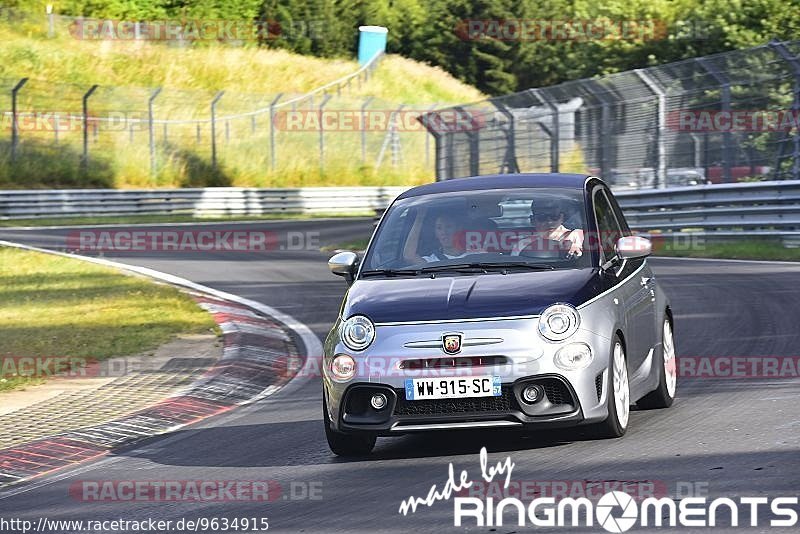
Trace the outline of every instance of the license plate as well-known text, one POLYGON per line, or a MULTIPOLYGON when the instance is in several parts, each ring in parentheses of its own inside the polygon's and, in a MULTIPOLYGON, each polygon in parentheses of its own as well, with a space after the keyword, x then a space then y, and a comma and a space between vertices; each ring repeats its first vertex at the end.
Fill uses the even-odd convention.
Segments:
POLYGON ((479 376, 475 377, 453 378, 437 378, 405 379, 405 396, 407 400, 420 400, 502 396, 502 385, 500 376, 479 376))

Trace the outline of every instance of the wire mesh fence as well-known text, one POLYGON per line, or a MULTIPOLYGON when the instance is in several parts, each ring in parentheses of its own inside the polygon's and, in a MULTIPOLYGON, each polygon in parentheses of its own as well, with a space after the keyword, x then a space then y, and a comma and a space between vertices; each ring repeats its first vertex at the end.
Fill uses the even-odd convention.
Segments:
MULTIPOLYGON (((319 177, 367 172, 431 177, 433 173, 433 145, 418 118, 433 106, 409 106, 349 93, 347 81, 305 94, 255 94, 134 87, 81 86, 34 79, 0 78, 0 115, 4 126, 0 135, 0 165, 7 170, 37 174, 36 165, 51 165, 57 158, 67 186, 73 176, 76 184, 90 174, 95 186, 110 185, 113 176, 121 177, 130 186, 272 185, 282 185, 280 180, 301 174, 319 181, 319 177)), ((371 74, 371 66, 356 75, 366 81, 371 74)))
POLYGON ((646 188, 765 179, 800 179, 800 41, 772 42, 763 46, 589 79, 583 79, 498 97, 475 103, 436 111, 423 117, 428 124, 446 123, 446 128, 428 128, 436 138, 436 176, 440 180, 473 175, 510 172, 585 172, 599 175, 618 188, 646 188))
MULTIPOLYGON (((4 187, 25 187, 25 177, 49 177, 40 181, 82 187, 123 185, 133 187, 242 185, 247 186, 358 185, 365 180, 373 185, 407 181, 408 175, 427 182, 433 175, 433 142, 417 118, 433 105, 408 105, 362 96, 381 59, 378 55, 356 71, 304 93, 249 94, 227 90, 209 91, 151 87, 116 86, 83 84, 56 83, 38 78, 0 78, 0 185, 4 187)), ((89 24, 84 19, 50 14, 45 18, 0 8, 0 20, 43 36, 85 31, 89 24)), ((157 46, 188 46, 192 43, 171 40, 157 46)))

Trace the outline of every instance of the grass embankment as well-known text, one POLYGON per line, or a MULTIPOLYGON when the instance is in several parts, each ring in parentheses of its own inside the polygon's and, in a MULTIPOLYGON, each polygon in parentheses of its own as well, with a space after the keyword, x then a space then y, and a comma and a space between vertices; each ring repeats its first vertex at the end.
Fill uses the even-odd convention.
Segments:
POLYGON ((690 247, 675 246, 671 247, 659 242, 654 243, 654 255, 676 257, 756 260, 779 261, 800 261, 800 248, 785 248, 779 240, 743 240, 739 241, 697 244, 690 247))
POLYGON ((41 382, 48 374, 20 364, 20 358, 33 358, 52 369, 74 359, 91 361, 137 354, 155 349, 178 334, 208 332, 216 327, 212 318, 191 299, 172 287, 153 283, 149 280, 122 274, 114 269, 60 256, 0 247, 0 367, 0 391, 41 382))
MULTIPOLYGON (((133 131, 119 119, 116 124, 98 123, 98 132, 90 134, 88 171, 81 171, 82 127, 80 121, 62 121, 57 145, 52 128, 22 126, 17 163, 12 169, 9 158, 10 123, 6 117, 0 137, 0 188, 71 187, 162 187, 218 185, 277 187, 328 185, 413 185, 429 181, 433 175, 433 144, 430 140, 427 159, 423 129, 399 134, 402 156, 393 164, 389 146, 379 167, 377 160, 387 137, 385 128, 367 132, 366 159, 361 161, 361 131, 329 131, 325 133, 324 171, 319 164, 319 131, 276 131, 276 170, 271 169, 269 117, 267 113, 218 122, 216 131, 218 168, 211 167, 211 133, 209 123, 173 125, 155 127, 158 175, 151 177, 147 127, 137 122, 133 131)), ((80 115, 82 96, 92 84, 101 84, 88 103, 91 116, 147 118, 147 101, 153 87, 165 88, 154 101, 155 119, 209 119, 211 101, 218 90, 226 91, 217 108, 218 118, 268 107, 277 93, 284 93, 283 101, 358 70, 355 60, 317 58, 248 45, 237 47, 223 44, 177 47, 162 43, 75 39, 64 23, 58 25, 55 38, 48 38, 43 15, 12 23, 0 21, 0 84, 6 96, 20 77, 32 77, 19 93, 19 109, 23 112, 55 112, 80 115)), ((367 108, 386 114, 400 104, 408 104, 406 109, 425 110, 437 103, 441 105, 479 100, 483 96, 474 88, 458 81, 443 70, 389 54, 384 58, 368 81, 359 84, 355 81, 326 104, 326 110, 359 111, 366 96, 376 97, 367 108)), ((321 98, 299 105, 315 112, 321 98)))
POLYGON ((328 245, 321 247, 321 252, 333 252, 337 250, 353 251, 354 252, 361 251, 365 250, 369 242, 369 238, 364 238, 364 239, 347 242, 328 245))

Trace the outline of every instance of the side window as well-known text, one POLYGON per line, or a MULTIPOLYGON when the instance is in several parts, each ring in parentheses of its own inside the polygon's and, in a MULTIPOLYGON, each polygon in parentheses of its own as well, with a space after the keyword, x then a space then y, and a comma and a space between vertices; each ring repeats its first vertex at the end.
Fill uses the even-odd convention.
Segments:
POLYGON ((598 239, 603 252, 603 261, 607 261, 615 255, 614 246, 616 242, 623 234, 615 216, 612 206, 606 195, 602 189, 597 188, 593 194, 594 202, 594 210, 599 234, 598 239))
POLYGON ((628 236, 632 234, 630 229, 619 205, 616 198, 611 194, 609 194, 609 199, 615 215, 618 222, 624 235, 628 236))

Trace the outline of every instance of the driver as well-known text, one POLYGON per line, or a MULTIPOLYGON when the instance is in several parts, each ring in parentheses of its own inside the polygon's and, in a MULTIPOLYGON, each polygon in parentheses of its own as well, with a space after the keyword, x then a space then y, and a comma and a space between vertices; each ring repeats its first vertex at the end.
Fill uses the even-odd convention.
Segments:
POLYGON ((422 207, 413 224, 404 248, 404 258, 411 264, 442 261, 464 257, 467 253, 464 248, 457 245, 457 237, 463 230, 458 218, 450 214, 444 213, 437 216, 434 222, 434 231, 438 247, 429 255, 419 255, 418 249, 423 222, 426 218, 427 210, 422 207))
POLYGON ((568 250, 566 258, 570 259, 582 256, 584 239, 584 233, 582 229, 571 230, 564 226, 566 211, 562 202, 555 199, 532 200, 530 220, 534 228, 534 235, 520 238, 510 255, 517 256, 525 249, 534 246, 546 246, 546 240, 559 242, 563 248, 568 250))

